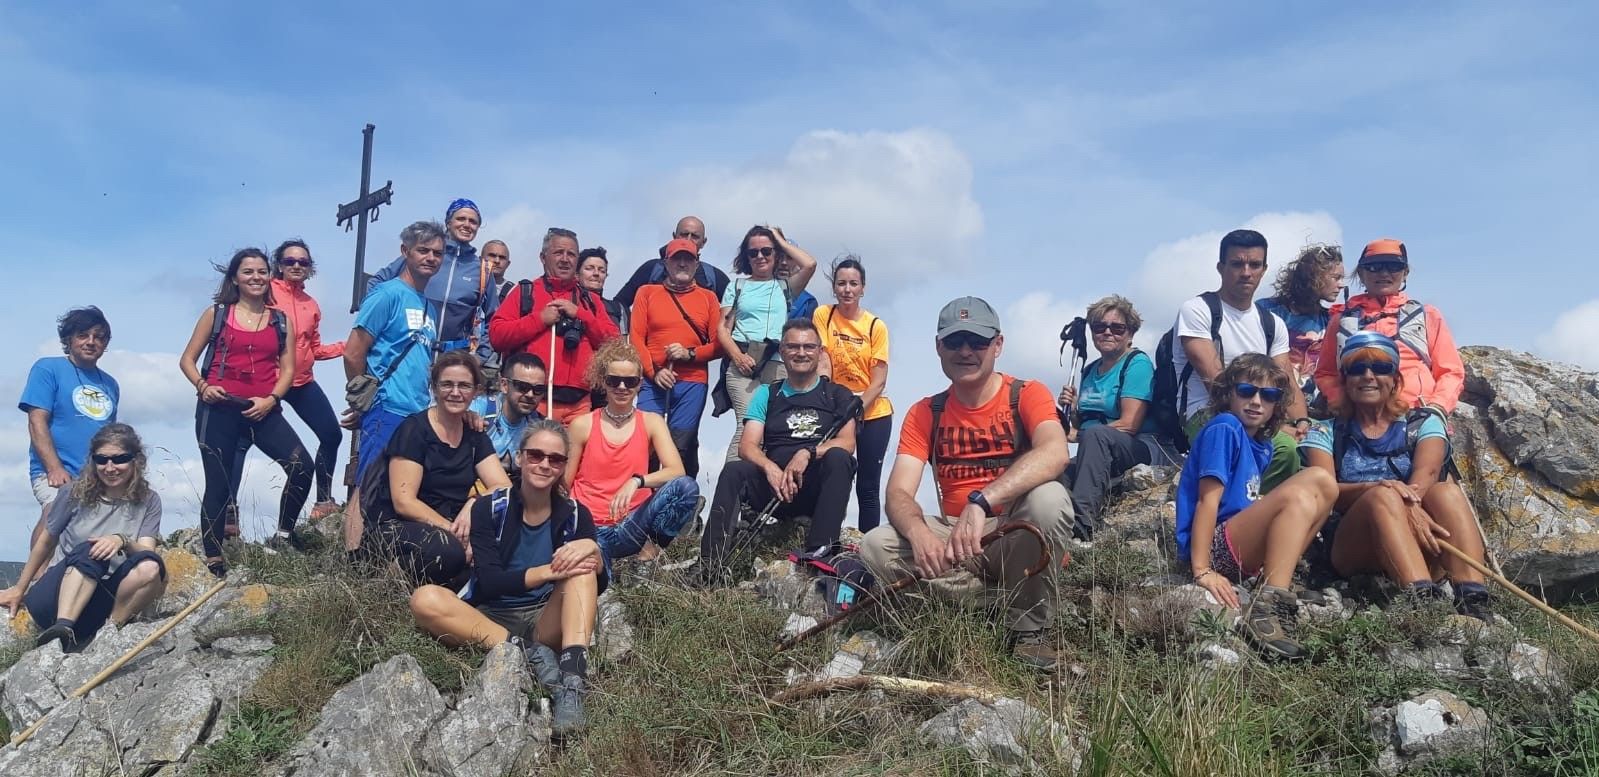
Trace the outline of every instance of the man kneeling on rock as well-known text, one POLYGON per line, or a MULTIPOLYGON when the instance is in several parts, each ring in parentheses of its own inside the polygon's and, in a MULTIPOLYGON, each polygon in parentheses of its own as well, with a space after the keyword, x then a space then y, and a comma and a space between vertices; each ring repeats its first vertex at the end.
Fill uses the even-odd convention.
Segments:
POLYGON ((474 644, 487 649, 509 640, 522 647, 533 674, 553 696, 552 733, 559 738, 576 734, 586 725, 581 699, 586 692, 587 648, 593 635, 598 595, 607 583, 591 513, 558 487, 571 451, 566 430, 558 421, 542 419, 531 422, 521 438, 519 457, 520 481, 511 488, 498 490, 474 503, 471 514, 470 540, 475 566, 474 576, 460 595, 438 585, 423 585, 412 594, 412 612, 420 627, 450 646, 474 644))
POLYGON ((744 417, 738 460, 728 463, 721 472, 701 544, 701 578, 708 583, 725 579, 725 566, 739 518, 741 500, 760 510, 775 496, 781 504, 778 516, 810 515, 811 521, 804 544, 804 553, 824 554, 837 543, 846 511, 853 478, 856 422, 848 418, 830 439, 823 438, 852 409, 853 393, 819 375, 821 340, 817 327, 808 319, 791 319, 783 327, 779 349, 788 377, 758 389, 752 396, 744 417))
POLYGON ((1025 571, 1037 564, 1041 550, 1031 532, 1012 532, 985 551, 980 540, 1003 521, 1032 523, 1047 540, 1051 559, 1061 559, 1073 519, 1073 506, 1065 487, 1056 480, 1069 462, 1066 435, 1046 386, 995 372, 994 366, 1004 344, 997 315, 983 299, 967 296, 948 303, 939 314, 935 349, 951 387, 914 405, 906 416, 896 457, 885 491, 888 524, 868 532, 861 545, 861 556, 881 585, 912 574, 933 582, 934 589, 963 598, 976 594, 1005 604, 1013 654, 1026 664, 1049 671, 1057 657, 1044 632, 1053 620, 1058 562, 1030 578, 1025 571), (941 501, 939 515, 924 515, 916 500, 924 466, 931 464, 941 501), (978 575, 962 565, 975 559, 978 575))

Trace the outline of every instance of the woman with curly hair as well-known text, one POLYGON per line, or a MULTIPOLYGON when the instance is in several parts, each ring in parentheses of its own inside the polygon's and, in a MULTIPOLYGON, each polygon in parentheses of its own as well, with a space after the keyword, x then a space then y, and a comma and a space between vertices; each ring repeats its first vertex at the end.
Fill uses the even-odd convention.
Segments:
POLYGON ((34 544, 17 585, 0 593, 0 604, 14 614, 19 605, 26 607, 35 624, 49 624, 35 640, 38 647, 59 639, 65 651, 73 652, 88 644, 109 618, 119 629, 164 591, 167 576, 161 556, 154 551, 160 534, 162 503, 146 481, 147 458, 139 435, 127 424, 111 423, 94 434, 89 445, 91 463, 52 505, 44 531, 34 544), (47 562, 51 565, 35 583, 34 578, 47 562))
POLYGON ((564 479, 574 498, 589 510, 597 527, 596 539, 609 561, 636 555, 646 562, 655 559, 693 516, 700 489, 694 479, 687 477, 665 419, 659 414, 637 409, 636 403, 643 379, 642 360, 629 341, 619 338, 605 342, 591 361, 586 375, 591 386, 606 391, 606 405, 572 421, 570 428, 571 448, 564 479), (660 466, 652 473, 648 465, 653 454, 660 466))
POLYGON ((1285 633, 1282 622, 1292 623, 1297 611, 1297 598, 1289 588, 1297 564, 1325 520, 1338 493, 1337 483, 1327 471, 1314 467, 1301 470, 1262 497, 1261 480, 1273 454, 1272 436, 1287 413, 1285 398, 1291 387, 1288 375, 1270 358, 1261 354, 1244 354, 1231 361, 1210 385, 1210 408, 1214 416, 1197 435, 1181 474, 1177 496, 1176 538, 1180 557, 1189 559, 1195 582, 1228 608, 1241 606, 1232 585, 1258 576, 1263 582, 1243 613, 1245 634, 1263 651, 1282 658, 1302 658, 1305 649, 1285 633))
POLYGON ((1323 338, 1330 316, 1326 305, 1333 305, 1344 287, 1342 254, 1340 246, 1316 244, 1303 248, 1296 259, 1285 266, 1278 275, 1273 295, 1256 303, 1262 311, 1275 314, 1285 322, 1289 331, 1289 359, 1294 368, 1292 379, 1305 392, 1307 405, 1313 401, 1315 387, 1313 378, 1321 351, 1323 338))

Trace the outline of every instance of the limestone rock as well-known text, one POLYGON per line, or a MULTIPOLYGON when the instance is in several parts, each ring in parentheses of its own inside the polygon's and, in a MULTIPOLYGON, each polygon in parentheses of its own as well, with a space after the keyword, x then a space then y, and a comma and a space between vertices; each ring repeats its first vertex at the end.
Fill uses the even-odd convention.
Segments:
POLYGON ((634 647, 633 640, 633 630, 626 618, 625 608, 612 591, 609 590, 598 598, 595 637, 598 654, 608 661, 617 662, 624 660, 631 655, 634 647))
POLYGON ((289 593, 275 586, 260 583, 224 588, 190 618, 190 625, 196 640, 202 645, 209 646, 218 639, 262 634, 267 630, 268 619, 281 608, 289 593))
POLYGON ((0 750, 0 773, 10 777, 64 777, 83 774, 116 774, 121 766, 110 738, 88 721, 84 715, 85 699, 71 700, 44 723, 32 738, 19 747, 7 746, 0 750))
POLYGON ((163 618, 174 614, 190 604, 217 582, 207 569, 202 556, 191 550, 180 547, 167 546, 160 549, 168 577, 167 586, 163 594, 145 613, 158 618, 163 618))
POLYGON ((415 657, 401 654, 376 667, 334 694, 321 712, 318 723, 289 753, 279 775, 306 777, 334 775, 345 777, 385 777, 422 771, 419 744, 428 730, 446 712, 443 698, 425 676, 415 657))
POLYGON ((1374 739, 1383 749, 1377 767, 1387 774, 1395 774, 1412 766, 1440 757, 1465 753, 1491 745, 1488 716, 1445 690, 1429 690, 1391 707, 1373 708, 1370 712, 1371 732, 1374 739))
POLYGON ((825 612, 823 598, 815 591, 814 578, 796 569, 792 563, 785 559, 756 563, 753 584, 757 596, 785 612, 796 612, 817 617, 825 612))
POLYGON ((530 722, 528 693, 533 682, 521 652, 509 643, 501 643, 486 656, 475 683, 440 722, 429 729, 421 754, 428 765, 441 774, 451 777, 498 777, 510 773, 519 760, 531 760, 541 754, 549 739, 549 721, 539 717, 530 722))
POLYGON ((1081 766, 1083 747, 1065 726, 1050 719, 1048 715, 1016 699, 1001 698, 991 705, 972 699, 965 700, 922 724, 918 730, 921 736, 938 745, 962 749, 982 763, 1009 775, 1054 773, 1049 768, 1050 762, 1069 765, 1073 773, 1081 766), (1046 754, 1055 756, 1042 765, 1037 759, 1046 754))
POLYGON ((817 619, 812 617, 790 612, 779 635, 780 640, 792 638, 819 624, 817 619))
POLYGON ((1212 669, 1216 669, 1226 666, 1237 666, 1244 662, 1240 651, 1231 646, 1214 641, 1207 641, 1199 646, 1196 651, 1196 656, 1202 664, 1212 669))
POLYGON ((1462 350, 1466 368, 1466 391, 1481 403, 1486 403, 1493 441, 1506 457, 1519 467, 1528 468, 1568 495, 1584 500, 1599 500, 1599 376, 1574 367, 1492 347, 1473 346, 1462 350))
POLYGON ((1381 652, 1385 661, 1394 667, 1426 672, 1453 679, 1466 679, 1473 676, 1472 668, 1467 658, 1465 646, 1453 644, 1441 644, 1418 648, 1405 645, 1384 647, 1381 652))

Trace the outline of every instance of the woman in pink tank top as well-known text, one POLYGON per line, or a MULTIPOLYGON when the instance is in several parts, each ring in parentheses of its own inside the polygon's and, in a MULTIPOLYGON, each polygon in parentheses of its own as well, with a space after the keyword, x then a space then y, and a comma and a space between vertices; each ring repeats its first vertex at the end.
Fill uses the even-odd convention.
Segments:
POLYGON ((586 377, 592 387, 605 390, 606 405, 573 420, 569 430, 572 441, 565 479, 574 497, 589 509, 597 526, 597 541, 605 555, 608 570, 612 560, 637 555, 643 561, 653 561, 693 516, 700 489, 694 479, 687 477, 663 416, 637 409, 635 404, 643 378, 641 359, 627 340, 619 338, 606 342, 591 360, 586 377), (660 465, 653 473, 647 470, 652 451, 660 465))
POLYGON ((242 443, 254 444, 283 468, 286 478, 276 522, 277 532, 267 543, 279 549, 304 550, 293 528, 307 498, 312 476, 310 457, 278 406, 289 389, 295 372, 292 324, 279 312, 271 309, 270 272, 266 253, 250 247, 233 254, 212 305, 202 313, 180 359, 180 369, 197 391, 196 432, 206 484, 202 504, 201 527, 208 569, 217 577, 226 576, 227 568, 222 555, 226 507, 236 489, 235 463, 242 443))

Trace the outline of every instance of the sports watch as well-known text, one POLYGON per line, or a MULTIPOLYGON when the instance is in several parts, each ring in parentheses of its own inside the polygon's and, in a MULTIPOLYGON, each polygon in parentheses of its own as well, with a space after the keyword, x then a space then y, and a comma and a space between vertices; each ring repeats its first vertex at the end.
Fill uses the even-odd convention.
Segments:
POLYGON ((986 497, 980 489, 973 489, 969 494, 967 500, 969 504, 973 504, 979 506, 983 511, 986 517, 994 517, 994 511, 986 497))

